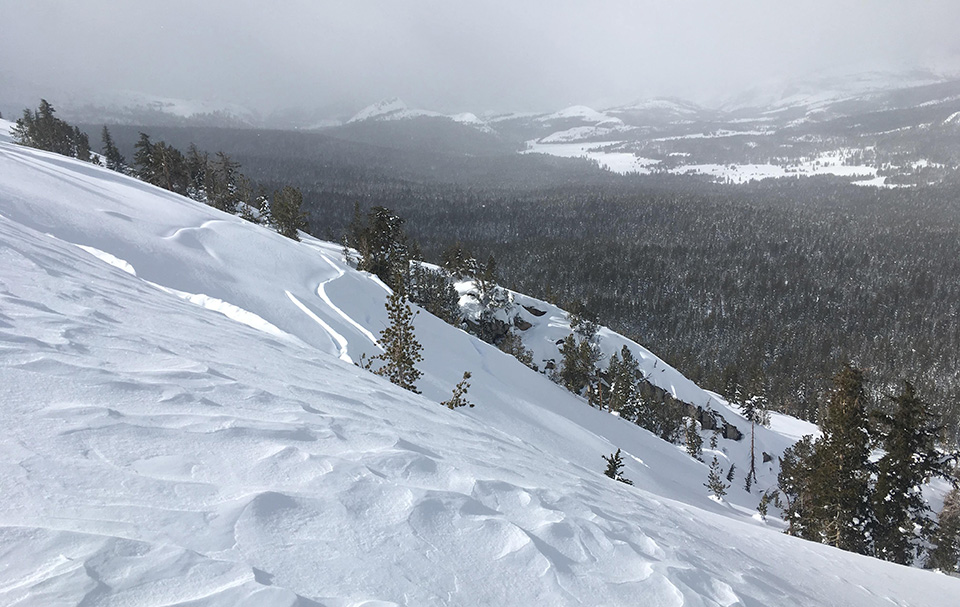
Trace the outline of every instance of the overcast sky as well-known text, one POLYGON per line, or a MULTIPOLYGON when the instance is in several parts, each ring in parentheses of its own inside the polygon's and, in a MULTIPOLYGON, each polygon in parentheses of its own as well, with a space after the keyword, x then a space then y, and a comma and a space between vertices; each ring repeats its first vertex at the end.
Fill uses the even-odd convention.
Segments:
POLYGON ((24 81, 74 92, 98 88, 134 90, 157 95, 235 102, 264 111, 295 106, 346 112, 394 95, 414 106, 447 111, 546 110, 573 104, 608 105, 651 96, 676 96, 705 102, 772 79, 791 80, 827 70, 834 72, 923 67, 960 74, 960 0, 525 0, 460 2, 453 0, 343 0, 259 0, 0 0, 0 88, 24 81))

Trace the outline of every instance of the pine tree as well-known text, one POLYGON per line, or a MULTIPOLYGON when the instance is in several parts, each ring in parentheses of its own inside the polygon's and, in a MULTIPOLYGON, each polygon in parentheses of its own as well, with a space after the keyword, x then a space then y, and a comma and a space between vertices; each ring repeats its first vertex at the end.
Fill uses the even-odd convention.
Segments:
POLYGON ((938 518, 938 524, 932 539, 935 546, 926 564, 927 568, 939 570, 950 573, 960 572, 960 489, 954 488, 945 496, 944 504, 938 518))
POLYGON ((778 479, 778 489, 786 501, 786 508, 783 513, 788 526, 788 534, 819 542, 819 526, 809 513, 813 503, 812 488, 812 479, 815 466, 815 448, 812 435, 807 435, 785 450, 781 458, 778 479))
POLYGON ((621 451, 618 447, 617 451, 609 456, 602 456, 607 463, 607 467, 603 473, 610 478, 611 478, 629 485, 633 485, 633 482, 623 476, 622 473, 623 464, 621 455, 621 451))
POLYGON ((359 206, 355 206, 354 216, 345 239, 348 246, 357 250, 361 256, 357 266, 359 270, 373 273, 393 289, 403 288, 402 283, 406 281, 411 257, 408 240, 403 228, 404 220, 387 208, 378 206, 370 209, 365 218, 360 214, 359 206), (401 282, 394 285, 394 279, 401 282))
POLYGON ((35 113, 26 108, 21 118, 17 120, 12 132, 15 142, 22 145, 52 152, 86 161, 91 160, 88 136, 78 128, 70 125, 56 116, 56 111, 51 104, 42 98, 38 108, 35 113))
POLYGON ((125 159, 115 145, 108 129, 104 124, 101 135, 103 146, 102 153, 105 158, 107 168, 119 172, 124 172, 125 166, 125 159))
POLYGON ((698 422, 691 416, 685 428, 685 441, 688 454, 697 459, 702 461, 702 446, 703 440, 700 434, 698 422))
MULTIPOLYGON (((232 214, 236 213, 240 200, 237 194, 237 181, 239 174, 240 163, 233 161, 225 152, 219 151, 213 160, 208 161, 205 172, 205 187, 207 203, 222 211, 232 214)), ((286 236, 290 237, 288 233, 281 232, 286 236)))
POLYGON ((904 381, 900 394, 893 398, 895 409, 892 415, 880 414, 875 415, 881 430, 882 447, 886 453, 877 463, 877 479, 873 497, 874 520, 873 535, 876 555, 881 558, 902 564, 911 564, 918 555, 921 547, 921 539, 913 529, 919 527, 926 536, 933 526, 928 516, 929 508, 920 489, 933 476, 947 476, 944 459, 936 448, 936 442, 943 429, 931 412, 929 405, 921 400, 910 382, 904 381))
POLYGON ((433 269, 420 262, 411 262, 407 286, 407 293, 410 300, 435 316, 454 326, 459 326, 462 320, 462 314, 459 302, 460 297, 449 275, 441 269, 433 269))
POLYGON ((88 136, 77 127, 72 127, 71 148, 71 155, 80 160, 86 162, 90 162, 92 157, 88 136))
POLYGON ((742 399, 742 389, 739 383, 734 386, 735 394, 738 399, 740 410, 750 424, 750 466, 746 478, 746 488, 749 493, 752 483, 757 481, 756 472, 755 439, 756 424, 764 425, 769 424, 769 414, 767 400, 765 395, 766 389, 762 371, 758 371, 753 383, 753 395, 746 399, 742 399))
POLYGON ((183 195, 188 194, 189 179, 187 163, 181 152, 162 141, 154 143, 150 141, 149 136, 141 132, 139 140, 135 145, 134 163, 137 175, 143 181, 183 195))
POLYGON ((154 181, 155 177, 153 174, 154 167, 153 162, 153 144, 150 139, 150 136, 143 132, 140 132, 138 141, 134 146, 134 165, 137 171, 139 178, 150 183, 154 181))
POLYGON ((766 521, 769 510, 769 506, 772 502, 779 507, 779 505, 776 490, 768 490, 763 493, 757 507, 757 510, 760 515, 762 521, 766 521))
POLYGON ((474 280, 477 291, 478 298, 482 305, 488 306, 490 301, 496 296, 494 291, 498 289, 497 282, 498 282, 496 261, 491 254, 484 265, 478 266, 474 280))
POLYGON ((471 377, 471 372, 465 371, 462 379, 454 388, 451 399, 441 402, 441 404, 451 409, 454 409, 465 406, 474 407, 475 405, 466 400, 465 396, 468 390, 470 385, 468 381, 471 377))
POLYGON ((443 252, 441 259, 442 266, 452 275, 459 278, 474 278, 477 273, 477 261, 469 251, 458 241, 443 252))
POLYGON ((609 410, 618 412, 621 416, 631 421, 635 420, 637 412, 635 410, 638 396, 636 383, 640 375, 639 364, 628 347, 624 345, 619 353, 615 352, 608 363, 607 372, 607 379, 611 385, 608 391, 607 406, 609 410))
POLYGON ((188 149, 186 157, 186 164, 189 181, 190 197, 195 200, 208 204, 207 189, 207 173, 209 162, 209 157, 207 153, 199 150, 196 145, 191 143, 188 149))
POLYGON ((567 389, 576 394, 581 394, 585 388, 589 388, 597 378, 596 366, 602 356, 599 348, 588 339, 582 338, 577 338, 576 334, 571 334, 564 341, 560 348, 561 353, 563 357, 558 374, 560 381, 567 389))
POLYGON ((501 351, 511 355, 524 365, 534 370, 539 370, 533 361, 533 353, 530 349, 526 348, 521 337, 514 331, 510 329, 497 346, 501 351))
POLYGON ((823 434, 816 444, 810 486, 810 499, 805 514, 810 520, 811 526, 819 530, 823 542, 845 550, 865 554, 869 554, 868 528, 871 517, 869 480, 870 476, 869 449, 870 435, 868 425, 865 377, 861 370, 847 363, 834 379, 835 384, 821 426, 823 434))
POLYGON ((288 186, 285 186, 278 191, 274 193, 270 206, 273 223, 277 232, 286 237, 299 241, 298 231, 306 231, 307 227, 306 215, 302 211, 302 195, 299 189, 288 186))
POLYGON ((729 485, 723 482, 722 471, 719 461, 715 455, 710 465, 707 482, 703 485, 710 490, 716 497, 722 499, 726 494, 729 485))
POLYGON ((382 331, 379 342, 383 349, 382 353, 367 360, 361 359, 361 366, 386 378, 393 383, 415 393, 420 393, 415 384, 422 374, 415 365, 422 361, 422 346, 415 337, 413 319, 416 315, 407 304, 405 296, 401 290, 395 290, 389 297, 386 303, 386 307, 390 324, 382 331), (377 370, 372 369, 372 364, 378 360, 381 364, 377 370))

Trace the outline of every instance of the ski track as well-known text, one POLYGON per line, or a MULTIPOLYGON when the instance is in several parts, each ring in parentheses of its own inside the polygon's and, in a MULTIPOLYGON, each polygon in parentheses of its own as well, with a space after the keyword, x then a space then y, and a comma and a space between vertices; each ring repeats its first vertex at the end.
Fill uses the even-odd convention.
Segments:
POLYGON ((383 350, 378 340, 371 332, 356 321, 336 305, 332 301, 325 292, 325 286, 330 283, 344 276, 345 272, 333 262, 324 254, 317 249, 320 257, 332 267, 338 274, 334 277, 327 280, 319 284, 317 288, 317 292, 319 296, 330 308, 344 319, 348 323, 359 331, 375 346, 381 350, 383 350))
POLYGON ((299 308, 306 314, 320 325, 330 336, 334 342, 339 348, 339 358, 345 362, 353 365, 354 362, 348 353, 348 343, 345 338, 306 306, 289 291, 285 290, 287 297, 299 308))

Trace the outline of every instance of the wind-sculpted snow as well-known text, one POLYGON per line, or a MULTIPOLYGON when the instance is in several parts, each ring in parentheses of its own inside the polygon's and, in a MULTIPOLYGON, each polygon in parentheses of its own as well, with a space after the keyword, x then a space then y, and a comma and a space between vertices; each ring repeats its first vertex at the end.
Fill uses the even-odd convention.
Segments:
MULTIPOLYGON (((342 265, 336 247, 312 241, 299 244, 183 199, 99 169, 43 153, 0 144, 0 513, 0 605, 309 606, 344 607, 406 605, 953 605, 960 585, 951 578, 868 559, 790 538, 749 518, 752 496, 731 494, 729 502, 715 504, 701 487, 707 468, 637 427, 596 410, 494 349, 422 312, 416 330, 425 347, 423 397, 404 391, 340 359, 343 353, 325 329, 290 300, 292 295, 341 337, 351 358, 377 351, 370 339, 385 324, 384 291, 375 281, 342 265), (283 331, 277 335, 153 285, 228 302, 283 331), (475 373, 469 396, 476 409, 453 411, 439 405, 465 370, 475 373), (600 475, 603 455, 620 446, 626 451, 631 488, 600 475)), ((725 440, 731 458, 742 447, 725 440)))

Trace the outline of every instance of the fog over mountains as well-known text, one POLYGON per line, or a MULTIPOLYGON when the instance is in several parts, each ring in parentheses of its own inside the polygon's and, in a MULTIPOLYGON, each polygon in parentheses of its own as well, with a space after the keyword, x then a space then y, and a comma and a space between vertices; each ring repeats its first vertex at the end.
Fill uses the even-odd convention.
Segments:
POLYGON ((350 113, 377 100, 397 96, 411 105, 449 113, 496 111, 549 111, 576 104, 609 107, 649 97, 679 97, 712 107, 766 81, 790 82, 828 73, 838 76, 874 70, 893 71, 922 68, 942 73, 957 72, 960 50, 954 33, 960 29, 960 10, 953 1, 931 0, 878 7, 857 0, 812 1, 784 6, 752 1, 720 6, 704 0, 676 4, 555 2, 539 0, 517 4, 490 0, 465 4, 417 0, 396 5, 364 0, 347 4, 296 2, 275 6, 249 2, 128 2, 101 0, 79 4, 42 0, 26 3, 4 0, 0 34, 0 91, 8 92, 16 83, 27 83, 31 99, 54 88, 91 100, 106 91, 134 91, 153 97, 202 100, 248 107, 264 115, 296 109, 332 116, 350 113))

